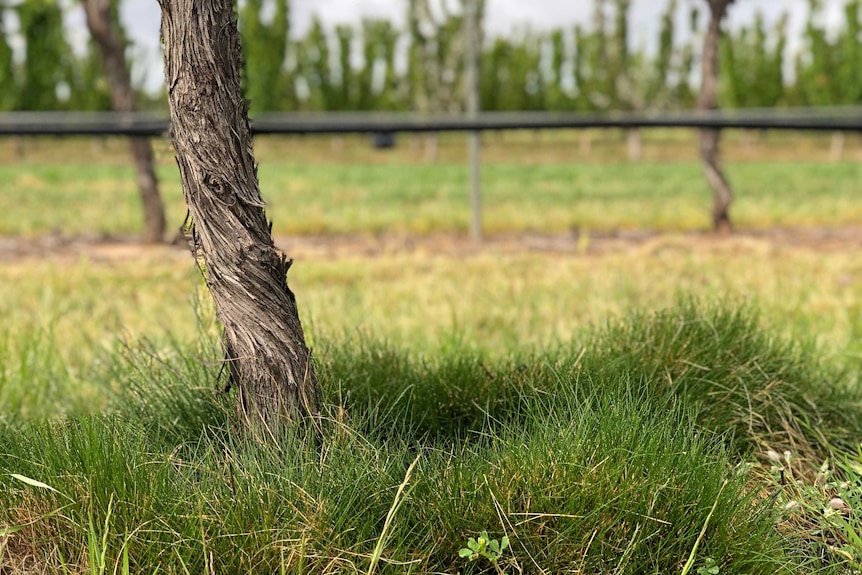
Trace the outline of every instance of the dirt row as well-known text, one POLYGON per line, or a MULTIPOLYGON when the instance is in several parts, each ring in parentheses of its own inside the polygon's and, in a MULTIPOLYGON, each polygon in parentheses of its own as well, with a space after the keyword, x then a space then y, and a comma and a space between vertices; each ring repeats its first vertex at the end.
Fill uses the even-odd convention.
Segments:
MULTIPOLYGON (((463 257, 484 253, 527 253, 534 252, 564 256, 594 256, 631 250, 650 252, 668 249, 682 249, 696 251, 797 248, 818 251, 851 251, 862 248, 862 227, 838 228, 780 228, 752 231, 739 231, 726 237, 704 232, 671 234, 645 231, 623 231, 611 233, 582 232, 554 235, 531 233, 511 233, 489 236, 481 244, 464 235, 439 233, 419 236, 397 235, 289 236, 275 238, 276 246, 293 257, 331 259, 346 257, 380 257, 397 254, 416 253, 454 257, 463 257)), ((0 262, 6 263, 30 260, 75 260, 83 258, 95 261, 133 260, 143 258, 187 258, 189 251, 184 242, 153 246, 141 243, 136 237, 70 236, 56 234, 31 238, 15 237, 0 237, 0 262)))
MULTIPOLYGON (((476 255, 484 252, 509 253, 535 252, 565 256, 590 256, 634 250, 647 252, 668 249, 685 249, 695 251, 711 251, 741 248, 764 249, 796 248, 814 251, 851 251, 862 248, 862 227, 839 228, 782 228, 753 231, 739 231, 727 237, 704 232, 666 233, 643 231, 600 232, 560 234, 518 233, 497 234, 486 238, 480 244, 465 235, 441 233, 417 236, 397 235, 280 236, 275 238, 276 245, 287 254, 330 259, 345 257, 374 257, 410 253, 456 257, 476 255)), ((31 259, 44 260, 90 259, 94 261, 161 257, 186 258, 189 248, 182 242, 160 245, 143 244, 137 237, 48 235, 30 238, 14 237, 0 237, 0 262, 13 262, 31 259)))

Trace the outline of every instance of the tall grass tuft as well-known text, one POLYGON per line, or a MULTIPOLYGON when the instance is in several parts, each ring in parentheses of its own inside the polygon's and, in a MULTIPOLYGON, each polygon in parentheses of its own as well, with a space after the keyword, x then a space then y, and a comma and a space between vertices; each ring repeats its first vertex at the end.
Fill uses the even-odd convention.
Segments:
POLYGON ((526 407, 538 401, 551 404, 557 413, 565 413, 600 389, 643 390, 643 401, 662 403, 673 396, 691 409, 702 427, 725 435, 738 454, 789 450, 818 462, 835 450, 854 450, 856 438, 862 435, 862 391, 851 375, 819 359, 813 345, 792 342, 763 329, 754 308, 700 305, 697 301, 683 301, 677 306, 653 313, 637 313, 587 335, 586 340, 537 355, 517 356, 491 362, 472 351, 456 351, 431 357, 411 357, 386 344, 363 339, 329 350, 323 369, 329 382, 330 401, 347 407, 351 413, 364 412, 371 422, 370 433, 416 438, 462 436, 487 424, 524 422, 528 415, 526 407), (401 417, 395 405, 403 405, 410 417, 401 417))
POLYGON ((696 411, 700 424, 715 431, 730 431, 732 444, 743 451, 789 450, 818 462, 835 449, 853 449, 862 431, 862 391, 848 375, 818 359, 814 346, 776 337, 761 327, 756 311, 750 307, 705 306, 695 301, 687 301, 674 308, 647 314, 636 314, 608 328, 596 337, 580 365, 582 372, 599 381, 624 375, 635 378, 653 394, 677 396, 696 411))

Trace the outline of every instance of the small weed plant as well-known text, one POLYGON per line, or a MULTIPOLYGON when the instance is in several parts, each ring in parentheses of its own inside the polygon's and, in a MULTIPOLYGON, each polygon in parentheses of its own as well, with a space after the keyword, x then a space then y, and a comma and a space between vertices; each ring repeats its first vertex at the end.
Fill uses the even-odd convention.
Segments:
POLYGON ((862 444, 854 455, 844 454, 831 461, 826 459, 818 468, 803 459, 794 458, 788 450, 781 454, 773 450, 768 451, 769 471, 781 510, 780 529, 810 542, 813 550, 830 557, 836 562, 844 564, 854 573, 862 573, 862 530, 860 526, 860 511, 862 507, 862 444))
POLYGON ((703 565, 699 567, 697 571, 697 575, 719 575, 720 569, 716 562, 713 558, 706 558, 703 565))
POLYGON ((490 538, 487 531, 482 531, 477 538, 470 537, 467 542, 467 547, 460 549, 459 557, 468 559, 470 562, 483 558, 490 562, 498 573, 504 573, 503 569, 499 566, 499 561, 505 551, 509 546, 509 540, 508 536, 504 536, 499 540, 490 538))

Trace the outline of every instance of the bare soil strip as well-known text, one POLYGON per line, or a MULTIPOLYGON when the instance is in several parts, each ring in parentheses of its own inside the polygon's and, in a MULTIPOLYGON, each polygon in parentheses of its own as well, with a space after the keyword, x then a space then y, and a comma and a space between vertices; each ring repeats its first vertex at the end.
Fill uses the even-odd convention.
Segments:
MULTIPOLYGON (((826 252, 856 250, 862 248, 862 227, 843 227, 839 228, 778 228, 752 231, 742 230, 730 235, 720 235, 704 232, 692 232, 673 234, 640 230, 608 233, 574 231, 568 234, 508 233, 489 236, 481 245, 465 235, 439 233, 419 236, 390 234, 370 235, 284 236, 275 238, 276 245, 292 257, 332 259, 347 257, 382 257, 399 254, 414 253, 432 256, 465 257, 485 252, 506 253, 527 253, 532 252, 564 256, 593 256, 629 251, 653 252, 671 249, 708 252, 741 249, 763 250, 789 248, 826 252)), ((157 258, 186 258, 189 252, 184 242, 154 246, 142 242, 136 237, 72 236, 55 234, 30 238, 18 237, 0 237, 0 263, 21 263, 27 260, 75 260, 84 258, 95 262, 157 258)))

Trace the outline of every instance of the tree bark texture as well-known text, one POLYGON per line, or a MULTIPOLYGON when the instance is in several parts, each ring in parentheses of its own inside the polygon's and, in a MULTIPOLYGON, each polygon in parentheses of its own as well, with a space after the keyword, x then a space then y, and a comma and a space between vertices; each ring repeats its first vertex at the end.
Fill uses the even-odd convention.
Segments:
MULTIPOLYGON (((725 233, 731 231, 731 221, 729 211, 733 198, 732 191, 721 166, 719 145, 721 134, 719 129, 700 129, 700 154, 705 175, 714 195, 714 202, 712 218, 714 231, 725 233)), ((711 15, 702 57, 702 84, 699 99, 699 110, 708 111, 717 109, 717 87, 719 71, 718 49, 721 32, 721 25, 729 6, 734 0, 708 0, 711 15)))
POLYGON ((275 430, 287 422, 318 413, 318 388, 310 352, 306 346, 294 296, 288 286, 286 274, 291 262, 275 249, 259 191, 246 103, 242 98, 240 81, 241 49, 232 0, 158 0, 163 12, 161 29, 164 45, 165 71, 175 148, 184 192, 191 218, 193 242, 215 304, 217 316, 223 325, 226 356, 232 382, 238 390, 238 413, 253 427, 275 430))
MULTIPOLYGON (((111 0, 82 0, 88 27, 92 36, 99 48, 104 69, 111 90, 112 106, 116 112, 134 112, 136 107, 135 96, 124 54, 125 47, 123 39, 113 23, 111 16, 111 0)), ((166 223, 164 207, 159 191, 154 166, 154 156, 150 142, 147 138, 133 137, 129 140, 136 171, 136 178, 144 212, 145 232, 145 240, 153 244, 164 241, 166 223)))

